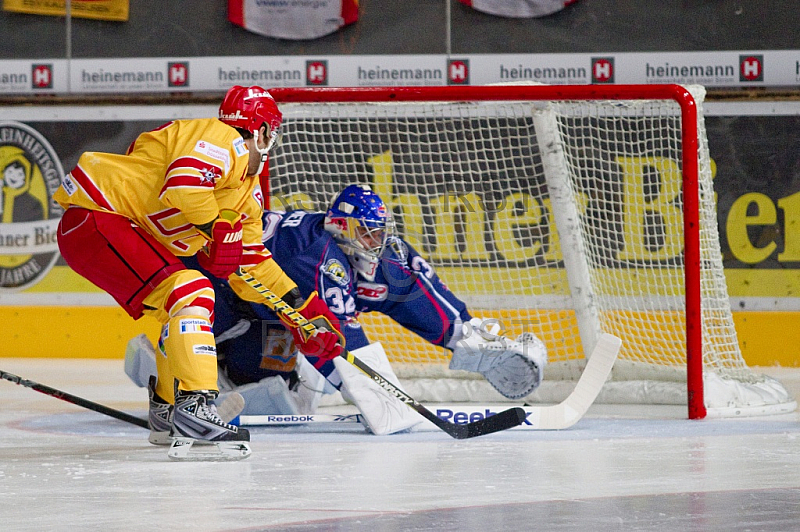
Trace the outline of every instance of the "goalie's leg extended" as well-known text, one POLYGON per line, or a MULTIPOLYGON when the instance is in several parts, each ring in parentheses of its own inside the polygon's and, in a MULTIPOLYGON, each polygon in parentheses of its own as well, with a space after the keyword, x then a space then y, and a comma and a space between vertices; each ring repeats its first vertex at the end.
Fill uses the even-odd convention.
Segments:
MULTIPOLYGON (((333 362, 342 380, 341 390, 343 398, 357 407, 361 413, 363 422, 370 431, 377 435, 391 434, 407 430, 423 421, 419 414, 408 408, 395 397, 382 388, 371 378, 341 357, 337 357, 333 362)), ((393 384, 399 387, 399 380, 392 369, 382 345, 376 342, 355 350, 351 352, 363 360, 393 384)))

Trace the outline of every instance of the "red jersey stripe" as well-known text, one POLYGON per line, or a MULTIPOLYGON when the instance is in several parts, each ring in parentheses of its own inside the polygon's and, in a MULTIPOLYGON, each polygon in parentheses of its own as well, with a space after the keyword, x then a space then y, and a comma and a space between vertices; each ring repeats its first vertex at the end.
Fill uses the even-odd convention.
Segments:
POLYGON ((272 255, 270 251, 266 249, 263 245, 257 244, 252 244, 248 245, 243 245, 243 249, 245 253, 263 253, 267 257, 271 257, 272 255))
POLYGON ((187 283, 175 287, 167 299, 165 308, 171 317, 174 312, 187 305, 187 303, 197 299, 204 298, 213 300, 213 290, 210 286, 209 281, 205 278, 196 278, 187 283))
POLYGON ((195 157, 187 156, 182 156, 174 160, 167 169, 167 175, 179 168, 192 168, 198 170, 201 174, 210 171, 217 177, 222 175, 223 171, 221 167, 195 157))
POLYGON ((213 181, 208 181, 199 176, 189 175, 176 175, 171 177, 166 181, 159 194, 159 198, 170 189, 183 187, 204 188, 209 188, 213 189, 214 185, 213 181))
POLYGON ((262 255, 254 254, 244 254, 241 260, 241 266, 254 266, 259 264, 269 258, 262 255))
POLYGON ((70 174, 72 178, 86 193, 92 201, 100 207, 109 211, 116 212, 116 210, 107 197, 97 188, 92 180, 80 166, 76 166, 70 174))

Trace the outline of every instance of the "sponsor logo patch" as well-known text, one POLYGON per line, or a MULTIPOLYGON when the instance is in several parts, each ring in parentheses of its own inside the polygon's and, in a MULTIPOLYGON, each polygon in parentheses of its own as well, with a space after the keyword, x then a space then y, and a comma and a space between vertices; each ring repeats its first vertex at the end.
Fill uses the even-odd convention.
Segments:
POLYGON ((73 195, 77 191, 77 187, 73 181, 71 174, 65 174, 62 178, 62 185, 69 196, 73 195))
POLYGON ((158 340, 157 345, 157 351, 166 359, 166 354, 165 341, 169 336, 169 324, 165 324, 162 329, 161 334, 158 340))
POLYGON ((349 284, 350 280, 349 273, 342 263, 336 259, 330 259, 321 266, 321 272, 340 286, 345 286, 349 284))
POLYGON ((197 355, 205 355, 216 356, 216 347, 212 345, 193 345, 193 353, 197 355))
POLYGON ((198 140, 194 149, 197 152, 222 162, 226 171, 230 168, 230 158, 228 150, 203 140, 198 140))
POLYGON ((245 155, 249 153, 249 150, 245 144, 244 140, 240 137, 233 141, 233 147, 235 152, 237 156, 245 155))
POLYGON ((384 284, 364 282, 359 282, 357 289, 357 298, 373 301, 383 301, 387 299, 388 295, 388 286, 384 284))
POLYGON ((194 333, 204 333, 213 334, 212 328, 208 322, 204 320, 194 319, 184 319, 179 321, 180 332, 181 334, 194 333))

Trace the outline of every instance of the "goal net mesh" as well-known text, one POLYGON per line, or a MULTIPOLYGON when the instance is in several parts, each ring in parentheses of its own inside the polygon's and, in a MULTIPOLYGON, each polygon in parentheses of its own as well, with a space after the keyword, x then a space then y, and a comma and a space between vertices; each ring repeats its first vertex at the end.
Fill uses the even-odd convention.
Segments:
MULTIPOLYGON (((533 331, 548 347, 549 362, 540 396, 551 383, 576 381, 585 363, 585 344, 604 331, 623 339, 612 382, 686 382, 685 268, 683 250, 681 107, 673 100, 628 101, 525 101, 318 103, 280 103, 284 116, 283 139, 270 158, 270 208, 326 210, 334 196, 349 184, 368 184, 383 198, 395 217, 400 235, 428 260, 448 287, 467 304, 473 316, 498 319, 508 338, 533 331)), ((704 370, 727 382, 762 385, 766 379, 747 368, 738 346, 721 259, 710 161, 701 114, 699 174, 703 359, 704 370)), ((447 370, 450 352, 423 341, 385 316, 368 314, 358 317, 371 341, 381 341, 400 379, 421 379, 417 399, 480 400, 481 376, 447 370), (444 386, 442 394, 430 390, 444 386)), ((638 386, 625 392, 638 402, 686 402, 685 386, 665 393, 638 386)), ((695 89, 700 104, 703 89, 695 89)))

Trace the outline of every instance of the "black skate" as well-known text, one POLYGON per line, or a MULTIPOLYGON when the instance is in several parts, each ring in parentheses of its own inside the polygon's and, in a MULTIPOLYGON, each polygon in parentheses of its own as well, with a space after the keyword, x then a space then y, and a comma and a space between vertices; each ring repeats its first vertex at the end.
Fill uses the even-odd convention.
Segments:
POLYGON ((247 430, 224 422, 218 415, 214 400, 217 396, 217 392, 208 390, 190 391, 176 390, 174 410, 170 435, 173 439, 168 456, 177 460, 241 460, 252 454, 249 444, 250 436, 247 430))

